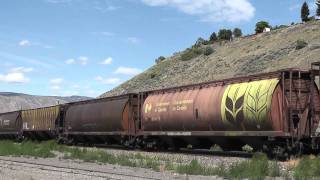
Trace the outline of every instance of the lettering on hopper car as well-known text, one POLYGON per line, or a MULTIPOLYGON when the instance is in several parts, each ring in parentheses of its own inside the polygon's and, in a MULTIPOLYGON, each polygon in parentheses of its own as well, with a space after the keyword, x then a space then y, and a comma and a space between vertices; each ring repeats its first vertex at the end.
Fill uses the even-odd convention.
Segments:
POLYGON ((173 103, 174 105, 174 107, 172 107, 172 111, 186 111, 188 108, 188 104, 193 104, 193 100, 188 99, 186 100, 177 101, 173 103))
POLYGON ((28 127, 28 123, 26 122, 24 122, 23 125, 23 129, 30 129, 28 127))
POLYGON ((156 105, 157 107, 168 106, 170 105, 170 102, 160 102, 162 103, 157 103, 156 105))
MULTIPOLYGON (((171 104, 170 102, 161 102, 156 104, 154 110, 155 113, 159 113, 166 112, 171 110, 172 111, 186 111, 188 109, 188 105, 191 104, 193 104, 194 101, 191 99, 185 99, 187 100, 182 100, 176 101, 171 104), (173 106, 171 107, 167 107, 171 105, 173 106)), ((145 110, 144 108, 145 113, 148 113, 152 111, 152 104, 147 103, 145 106, 145 110)))
POLYGON ((162 119, 159 117, 152 117, 151 120, 152 122, 156 121, 160 121, 162 119))
POLYGON ((173 104, 176 105, 180 105, 189 104, 193 104, 193 100, 191 99, 187 100, 189 99, 185 100, 183 100, 174 102, 173 104))
POLYGON ((2 119, 0 119, 0 126, 9 126, 10 124, 10 120, 2 119))
POLYGON ((154 112, 167 112, 167 108, 165 107, 159 107, 155 109, 154 112))
POLYGON ((174 106, 172 109, 172 111, 186 111, 188 109, 186 105, 176 105, 178 106, 174 106))
POLYGON ((147 113, 151 112, 152 108, 152 105, 148 103, 145 105, 145 110, 144 108, 145 112, 146 113, 147 113))

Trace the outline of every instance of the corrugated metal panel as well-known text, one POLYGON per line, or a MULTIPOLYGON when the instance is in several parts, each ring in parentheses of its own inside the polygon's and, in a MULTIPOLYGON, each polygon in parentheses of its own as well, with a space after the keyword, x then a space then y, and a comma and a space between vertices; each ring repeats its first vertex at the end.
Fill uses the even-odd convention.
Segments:
POLYGON ((69 132, 99 132, 122 131, 128 129, 129 115, 123 113, 129 113, 128 109, 125 111, 125 106, 127 105, 129 100, 129 96, 123 96, 123 97, 92 100, 85 102, 71 104, 67 109, 66 113, 65 118, 66 127, 69 132))
POLYGON ((17 132, 21 131, 21 120, 20 111, 16 111, 18 112, 13 112, 0 114, 0 133, 13 132, 17 132))
POLYGON ((33 130, 46 131, 55 130, 55 125, 56 121, 59 116, 60 108, 60 106, 55 106, 51 107, 43 108, 28 110, 24 110, 21 115, 22 117, 23 126, 23 130, 33 130))

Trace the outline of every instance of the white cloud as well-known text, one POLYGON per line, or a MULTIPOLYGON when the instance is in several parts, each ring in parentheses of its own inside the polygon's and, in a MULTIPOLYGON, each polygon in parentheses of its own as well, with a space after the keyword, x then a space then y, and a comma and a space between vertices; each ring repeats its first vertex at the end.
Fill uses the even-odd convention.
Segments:
POLYGON ((61 78, 55 78, 53 80, 52 78, 49 82, 49 83, 54 85, 63 84, 61 83, 65 80, 61 78))
POLYGON ((102 7, 104 6, 96 6, 94 7, 95 9, 101 11, 99 12, 105 13, 110 11, 114 11, 120 8, 112 5, 108 5, 106 6, 102 7))
POLYGON ((87 65, 88 61, 88 58, 84 56, 80 56, 78 59, 79 63, 82 65, 87 65))
POLYGON ((75 84, 71 86, 72 88, 79 89, 81 86, 77 84, 75 84))
POLYGON ((104 65, 108 65, 112 63, 113 59, 112 57, 108 57, 108 58, 101 62, 100 64, 104 65))
POLYGON ((11 72, 13 73, 9 73, 4 75, 0 74, 0 80, 1 82, 12 83, 27 83, 31 80, 27 78, 26 78, 24 74, 25 73, 17 72, 11 72))
POLYGON ((79 64, 84 66, 88 64, 88 62, 89 58, 85 56, 81 56, 76 59, 71 58, 66 60, 65 63, 69 65, 74 64, 79 64))
POLYGON ((21 46, 30 46, 31 44, 32 43, 28 40, 20 40, 22 41, 18 42, 18 45, 21 46))
POLYGON ((143 72, 139 69, 130 67, 120 67, 116 69, 114 73, 117 74, 131 75, 135 75, 140 73, 143 72))
POLYGON ((139 43, 141 40, 139 38, 135 37, 128 37, 127 40, 129 42, 135 44, 139 43))
POLYGON ((255 9, 253 5, 247 0, 141 0, 144 4, 151 6, 166 6, 175 8, 184 13, 191 15, 195 15, 200 17, 202 21, 216 22, 220 22, 224 21, 233 22, 248 21, 253 18, 255 13, 255 9))
POLYGON ((61 88, 61 86, 64 81, 64 79, 62 78, 53 78, 55 79, 51 79, 49 82, 50 86, 50 89, 56 90, 60 90, 61 88))
POLYGON ((33 68, 27 67, 29 68, 23 67, 15 67, 17 68, 13 68, 9 71, 11 72, 18 73, 26 73, 34 71, 33 70, 33 68))
POLYGON ((95 80, 100 82, 104 84, 116 84, 120 82, 120 79, 116 78, 104 78, 100 76, 97 76, 95 79, 95 80))
POLYGON ((22 40, 18 42, 18 45, 21 46, 32 46, 41 47, 46 49, 50 49, 54 48, 53 46, 46 44, 38 42, 32 42, 29 40, 22 40))
POLYGON ((64 62, 67 64, 74 64, 75 62, 75 60, 73 59, 68 59, 64 62))
POLYGON ((56 90, 60 90, 62 88, 58 85, 54 85, 50 87, 51 89, 56 90))
POLYGON ((28 73, 33 71, 33 68, 28 67, 17 67, 10 69, 8 73, 6 74, 0 74, 0 82, 13 83, 27 83, 31 80, 29 78, 25 77, 25 73, 28 73))

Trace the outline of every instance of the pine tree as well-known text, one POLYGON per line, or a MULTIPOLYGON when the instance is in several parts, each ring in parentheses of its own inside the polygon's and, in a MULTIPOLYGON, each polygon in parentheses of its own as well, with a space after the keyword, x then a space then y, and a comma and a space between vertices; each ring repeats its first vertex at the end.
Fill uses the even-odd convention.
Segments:
POLYGON ((229 29, 220 29, 218 33, 218 36, 219 40, 232 40, 232 31, 229 29))
POLYGON ((310 11, 309 13, 309 8, 307 3, 305 2, 304 2, 301 8, 301 18, 303 22, 307 22, 309 20, 309 16, 308 18, 310 11))
POLYGON ((320 16, 320 0, 317 0, 316 5, 317 5, 317 9, 316 14, 318 16, 320 16))
POLYGON ((217 36, 215 32, 213 32, 210 37, 209 40, 212 44, 213 43, 218 40, 217 36))
POLYGON ((237 28, 236 27, 233 31, 234 38, 235 37, 241 37, 242 36, 242 32, 241 29, 237 28))

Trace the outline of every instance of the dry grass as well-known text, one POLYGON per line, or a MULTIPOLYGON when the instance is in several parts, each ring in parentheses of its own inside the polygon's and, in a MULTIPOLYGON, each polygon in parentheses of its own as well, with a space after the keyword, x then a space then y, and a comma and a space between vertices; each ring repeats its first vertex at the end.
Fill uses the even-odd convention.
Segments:
POLYGON ((320 21, 306 24, 299 24, 285 28, 278 29, 269 33, 265 33, 253 36, 240 38, 233 41, 220 44, 208 45, 203 46, 202 49, 211 46, 215 52, 207 56, 203 55, 194 56, 187 53, 191 50, 188 50, 178 53, 151 67, 143 73, 122 84, 118 87, 103 95, 104 96, 118 95, 124 93, 156 89, 210 81, 214 80, 264 72, 268 72, 291 67, 308 68, 313 61, 319 61, 320 47, 320 21), (308 46, 300 49, 296 49, 298 39, 308 43, 308 46), (181 56, 185 56, 186 53, 188 61, 181 61, 181 56), (157 76, 150 76, 152 74, 157 76))

